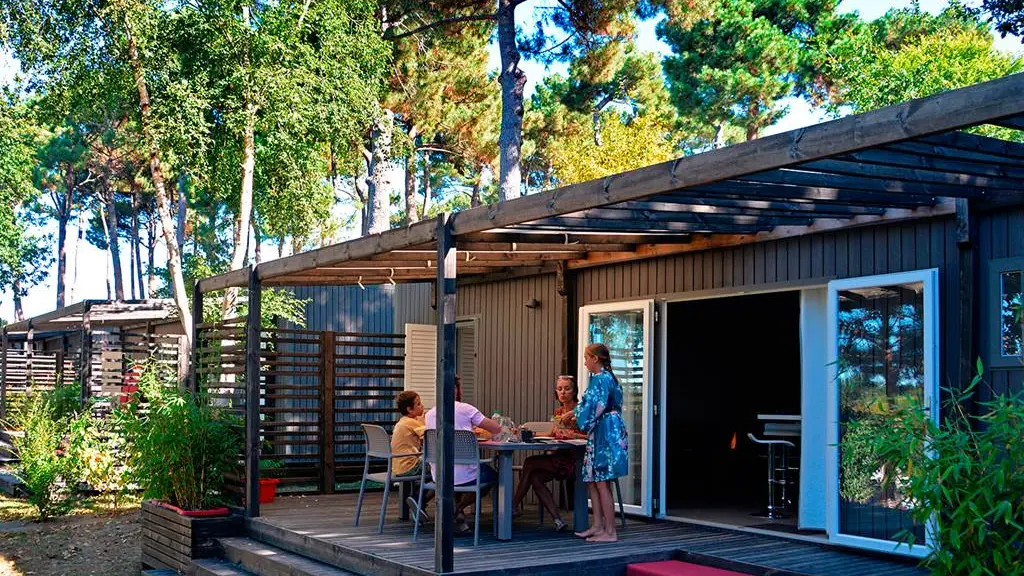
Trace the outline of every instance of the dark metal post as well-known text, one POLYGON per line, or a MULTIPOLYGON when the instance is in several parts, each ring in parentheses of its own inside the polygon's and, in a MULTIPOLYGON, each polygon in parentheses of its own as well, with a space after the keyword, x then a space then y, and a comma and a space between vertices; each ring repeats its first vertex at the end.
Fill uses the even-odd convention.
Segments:
POLYGON ((245 495, 245 511, 247 517, 258 517, 260 509, 259 504, 260 419, 260 382, 261 286, 256 267, 252 267, 249 274, 248 295, 248 315, 246 324, 245 411, 246 476, 245 495))
POLYGON ((87 302, 84 309, 80 335, 80 348, 81 352, 79 364, 79 379, 81 399, 82 404, 85 405, 91 395, 91 371, 92 349, 92 335, 90 319, 90 310, 91 304, 87 302))
POLYGON ((321 445, 322 481, 321 491, 326 494, 334 493, 335 485, 335 368, 336 333, 332 331, 323 331, 321 335, 321 420, 320 424, 322 441, 321 445))
MULTIPOLYGON (((955 202, 956 210, 956 229, 959 266, 959 294, 958 307, 959 327, 958 376, 960 380, 953 389, 961 390, 969 385, 975 373, 975 362, 978 356, 977 345, 980 338, 979 318, 975 311, 977 262, 977 251, 975 247, 976 224, 971 221, 971 206, 967 199, 957 198, 955 202)), ((973 412, 973 400, 967 399, 967 408, 973 412)))
POLYGON ((6 414, 7 367, 8 361, 8 335, 5 327, 0 332, 0 419, 6 419, 6 414))
POLYGON ((437 500, 435 530, 435 572, 448 573, 454 571, 453 560, 454 544, 453 537, 454 507, 454 453, 455 359, 456 333, 456 244, 449 221, 449 215, 443 213, 438 216, 437 229, 438 262, 436 287, 437 301, 437 343, 436 392, 437 456, 437 500))
POLYGON ((192 307, 192 332, 189 345, 185 350, 179 349, 179 356, 184 355, 192 360, 190 360, 188 383, 189 390, 195 393, 198 389, 198 369, 200 340, 199 342, 200 325, 203 321, 203 296, 198 279, 194 284, 192 307))

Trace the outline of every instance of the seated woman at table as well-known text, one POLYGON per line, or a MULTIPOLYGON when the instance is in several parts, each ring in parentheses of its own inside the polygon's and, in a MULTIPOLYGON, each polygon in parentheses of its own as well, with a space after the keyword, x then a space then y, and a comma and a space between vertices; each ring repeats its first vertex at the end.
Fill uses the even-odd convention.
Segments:
MULTIPOLYGON (((524 461, 519 483, 513 498, 513 510, 518 510, 530 487, 554 519, 555 531, 562 531, 567 526, 561 517, 559 508, 546 484, 553 479, 561 481, 574 477, 576 463, 576 453, 570 450, 560 450, 530 457, 524 461)), ((578 400, 578 388, 573 376, 560 376, 556 383, 556 395, 560 404, 555 410, 553 418, 554 424, 551 436, 561 439, 586 438, 586 436, 562 423, 562 416, 575 410, 578 400)))

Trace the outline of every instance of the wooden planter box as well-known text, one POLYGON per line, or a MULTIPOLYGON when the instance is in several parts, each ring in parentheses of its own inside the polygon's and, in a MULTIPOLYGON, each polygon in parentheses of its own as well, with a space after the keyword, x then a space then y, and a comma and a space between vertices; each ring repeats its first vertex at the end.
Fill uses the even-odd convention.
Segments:
POLYGON ((141 559, 143 567, 160 568, 168 568, 182 572, 186 570, 193 559, 213 557, 219 554, 216 538, 240 535, 245 527, 242 517, 235 514, 213 517, 203 517, 185 516, 151 501, 145 501, 142 506, 142 532, 141 559))

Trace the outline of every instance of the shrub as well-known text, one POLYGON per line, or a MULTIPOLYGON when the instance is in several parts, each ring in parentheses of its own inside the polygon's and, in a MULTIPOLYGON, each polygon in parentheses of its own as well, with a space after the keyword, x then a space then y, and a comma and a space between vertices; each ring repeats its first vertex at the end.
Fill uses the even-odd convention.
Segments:
POLYGON ((107 419, 97 418, 89 411, 84 411, 71 421, 69 440, 69 455, 76 461, 80 474, 80 479, 99 492, 110 497, 112 507, 117 510, 123 497, 129 490, 130 474, 126 436, 120 420, 115 417, 107 419))
POLYGON ((144 489, 145 496, 163 500, 187 510, 205 509, 223 503, 224 474, 238 467, 238 455, 241 436, 235 419, 225 416, 202 399, 178 388, 175 376, 151 362, 140 376, 139 391, 125 407, 114 414, 129 440, 129 466, 134 481, 144 489))
MULTIPOLYGON (((1021 559, 1024 555, 1024 399, 1019 394, 996 396, 994 400, 976 403, 975 416, 965 406, 982 382, 982 368, 979 361, 976 376, 963 392, 949 390, 950 398, 944 404, 942 423, 936 425, 919 401, 910 400, 880 407, 889 425, 875 429, 874 449, 881 460, 906 474, 905 485, 900 487, 918 523, 937 522, 933 550, 925 562, 935 576, 1024 574, 1021 559)), ((913 542, 913 533, 903 532, 899 537, 905 542, 913 542)))
POLYGON ((16 474, 25 485, 28 492, 28 500, 36 509, 41 520, 45 520, 52 516, 65 514, 73 508, 76 500, 73 489, 78 477, 78 462, 67 453, 65 442, 69 431, 69 416, 61 413, 68 407, 62 403, 65 396, 62 386, 53 391, 32 392, 27 395, 15 423, 24 435, 13 439, 20 461, 16 474))

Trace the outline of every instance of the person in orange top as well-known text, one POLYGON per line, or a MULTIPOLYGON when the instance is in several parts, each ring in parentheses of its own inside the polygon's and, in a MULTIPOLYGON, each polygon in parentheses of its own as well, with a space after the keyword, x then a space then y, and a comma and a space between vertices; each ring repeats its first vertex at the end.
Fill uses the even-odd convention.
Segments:
MULTIPOLYGON (((520 479, 513 500, 513 509, 518 510, 530 487, 554 519, 555 531, 562 531, 566 527, 554 498, 547 486, 548 482, 553 479, 561 481, 574 477, 577 455, 572 451, 560 450, 540 455, 531 456, 524 461, 520 479)), ((552 430, 552 436, 559 439, 587 438, 586 436, 562 423, 562 416, 573 412, 578 402, 578 389, 574 376, 559 376, 555 389, 559 404, 553 415, 554 426, 552 430)))
POLYGON ((395 476, 419 476, 422 459, 418 453, 422 453, 423 438, 425 429, 424 410, 419 394, 413 391, 404 391, 397 395, 396 404, 401 417, 394 427, 391 439, 391 450, 393 455, 414 454, 406 457, 394 457, 392 465, 392 471, 395 476))

